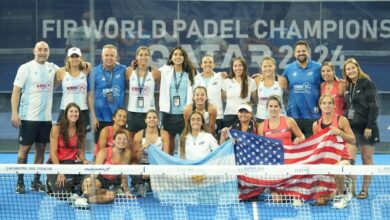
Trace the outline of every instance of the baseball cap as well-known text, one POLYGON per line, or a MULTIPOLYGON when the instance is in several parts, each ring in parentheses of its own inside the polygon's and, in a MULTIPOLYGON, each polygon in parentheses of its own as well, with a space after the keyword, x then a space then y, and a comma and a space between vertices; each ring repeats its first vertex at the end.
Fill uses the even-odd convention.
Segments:
POLYGON ((244 110, 249 111, 247 112, 252 112, 252 107, 249 105, 244 103, 240 105, 239 106, 237 110, 237 111, 244 110))
POLYGON ((76 54, 80 56, 81 56, 81 50, 80 49, 76 47, 73 47, 69 49, 68 50, 67 56, 71 56, 72 54, 76 54))

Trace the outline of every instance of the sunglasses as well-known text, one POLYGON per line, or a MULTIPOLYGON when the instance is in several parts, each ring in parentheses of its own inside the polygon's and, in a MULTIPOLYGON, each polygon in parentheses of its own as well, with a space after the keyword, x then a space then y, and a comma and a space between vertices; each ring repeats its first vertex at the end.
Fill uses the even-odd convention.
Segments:
POLYGON ((73 54, 69 57, 74 58, 79 58, 80 56, 76 54, 73 54))

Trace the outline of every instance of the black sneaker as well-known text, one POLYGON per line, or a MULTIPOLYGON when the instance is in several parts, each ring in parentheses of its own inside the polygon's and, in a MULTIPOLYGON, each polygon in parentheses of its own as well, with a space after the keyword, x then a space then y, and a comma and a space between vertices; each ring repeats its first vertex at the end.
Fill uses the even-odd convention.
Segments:
POLYGON ((15 193, 20 194, 25 194, 26 190, 25 191, 25 186, 23 182, 18 182, 16 186, 15 193))
POLYGON ((44 192, 45 190, 45 184, 44 186, 40 180, 37 181, 32 181, 30 191, 44 192))

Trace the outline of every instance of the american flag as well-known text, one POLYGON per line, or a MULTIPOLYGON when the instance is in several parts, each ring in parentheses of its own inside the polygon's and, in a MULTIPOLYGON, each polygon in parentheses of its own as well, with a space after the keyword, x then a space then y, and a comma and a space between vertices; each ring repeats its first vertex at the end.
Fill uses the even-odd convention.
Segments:
MULTIPOLYGON (((329 129, 325 129, 301 143, 297 145, 283 146, 281 141, 260 136, 231 129, 230 134, 235 140, 234 148, 237 165, 260 165, 315 164, 334 164, 341 160, 341 156, 345 148, 345 143, 336 136, 330 134, 329 129)), ((272 192, 297 197, 305 200, 314 199, 334 192, 336 186, 334 181, 334 177, 330 175, 297 175, 293 176, 274 177, 254 176, 239 176, 240 199, 247 199, 258 195, 263 192, 266 187, 270 188, 272 192)))

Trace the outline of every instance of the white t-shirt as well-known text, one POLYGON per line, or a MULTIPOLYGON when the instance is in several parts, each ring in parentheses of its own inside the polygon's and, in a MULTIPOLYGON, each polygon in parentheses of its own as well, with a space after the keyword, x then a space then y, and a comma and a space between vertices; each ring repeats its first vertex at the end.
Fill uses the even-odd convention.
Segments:
POLYGON ((212 151, 216 149, 219 146, 217 141, 214 137, 214 136, 209 133, 203 132, 203 131, 199 133, 197 137, 193 137, 191 134, 187 134, 186 138, 185 153, 185 159, 188 160, 196 160, 204 158, 207 155, 212 151))
POLYGON ((71 76, 67 71, 62 81, 62 93, 63 91, 60 108, 61 110, 65 110, 66 107, 69 103, 74 102, 79 106, 81 110, 86 110, 88 109, 87 102, 87 75, 82 72, 77 76, 75 77, 71 76))
POLYGON ((209 102, 216 106, 217 110, 217 119, 223 119, 223 107, 221 95, 221 91, 223 82, 223 78, 222 78, 220 73, 215 73, 212 77, 208 79, 208 83, 207 84, 199 72, 195 77, 195 80, 194 89, 199 86, 202 86, 206 87, 209 102))
POLYGON ((241 91, 241 82, 236 81, 234 78, 230 79, 231 78, 224 79, 223 82, 222 90, 226 92, 226 105, 224 115, 237 115, 237 108, 240 104, 249 102, 250 101, 251 93, 255 91, 256 91, 256 82, 252 78, 248 77, 248 93, 247 97, 243 98, 240 97, 241 91))
POLYGON ((35 59, 20 66, 17 73, 14 83, 14 86, 18 86, 22 89, 22 93, 20 101, 19 112, 19 116, 21 120, 38 121, 52 121, 52 111, 53 89, 54 84, 55 74, 59 67, 53 63, 47 62, 43 64, 36 63, 35 59))

